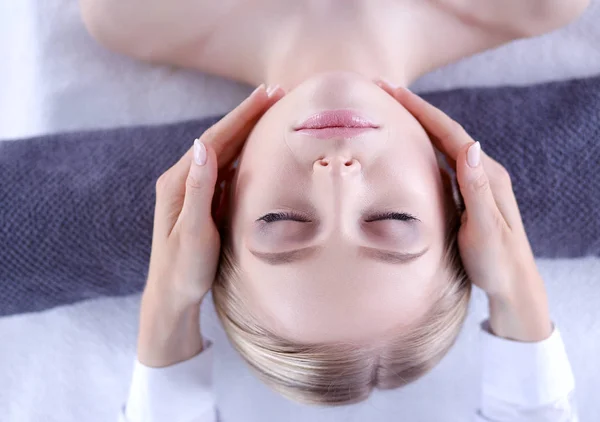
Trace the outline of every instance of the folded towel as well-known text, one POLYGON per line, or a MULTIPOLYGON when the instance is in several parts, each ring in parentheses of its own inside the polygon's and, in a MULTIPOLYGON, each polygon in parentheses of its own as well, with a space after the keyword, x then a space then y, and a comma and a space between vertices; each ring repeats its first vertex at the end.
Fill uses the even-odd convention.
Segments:
POLYGON ((424 95, 425 99, 443 110, 460 123, 473 138, 481 142, 482 149, 506 167, 510 174, 528 236, 536 256, 548 258, 571 258, 595 255, 600 257, 600 75, 590 78, 541 84, 524 87, 510 87, 462 89, 424 95))
MULTIPOLYGON (((95 297, 124 295, 142 291, 146 277, 151 241, 155 180, 191 146, 192 141, 220 117, 184 123, 60 134, 0 143, 0 315, 38 311, 95 297)), ((473 88, 426 94, 425 98, 461 122, 475 139, 480 140, 485 151, 505 165, 511 174, 525 224, 536 257, 576 257, 600 254, 600 77, 542 84, 525 87, 473 88)))

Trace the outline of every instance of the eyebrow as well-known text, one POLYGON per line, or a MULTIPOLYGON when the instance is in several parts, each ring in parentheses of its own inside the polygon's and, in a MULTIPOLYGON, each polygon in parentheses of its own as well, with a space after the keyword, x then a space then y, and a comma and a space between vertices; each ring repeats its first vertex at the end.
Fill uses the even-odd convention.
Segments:
POLYGON ((283 265, 306 260, 315 254, 320 248, 317 246, 312 246, 295 250, 282 252, 276 252, 268 253, 251 250, 250 251, 254 256, 270 265, 283 265))
MULTIPOLYGON (((260 260, 270 265, 282 265, 300 262, 306 260, 317 253, 321 248, 318 246, 310 246, 312 247, 303 248, 295 250, 282 252, 271 252, 269 253, 250 250, 251 253, 260 260)), ((368 258, 381 262, 391 264, 407 264, 417 259, 425 254, 429 250, 429 246, 417 253, 411 253, 399 252, 369 247, 360 247, 360 254, 368 258)))
POLYGON ((416 253, 409 253, 386 250, 368 247, 360 247, 360 254, 364 256, 380 262, 391 264, 407 264, 414 261, 424 255, 429 250, 428 246, 421 251, 416 253))

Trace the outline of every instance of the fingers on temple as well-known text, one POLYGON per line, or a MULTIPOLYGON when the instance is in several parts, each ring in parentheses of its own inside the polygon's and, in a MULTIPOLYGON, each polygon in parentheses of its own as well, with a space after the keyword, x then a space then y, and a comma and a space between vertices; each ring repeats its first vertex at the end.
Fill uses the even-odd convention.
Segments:
MULTIPOLYGON (((217 156, 218 163, 221 165, 221 161, 219 157, 219 153, 224 154, 226 150, 235 149, 236 142, 243 143, 249 132, 252 128, 252 123, 255 123, 255 119, 261 115, 264 110, 282 97, 282 91, 278 90, 272 97, 268 97, 263 85, 257 89, 237 107, 227 115, 208 129, 201 135, 200 140, 203 144, 212 149, 217 156)), ((178 181, 182 187, 187 176, 193 157, 193 147, 191 147, 166 173, 173 182, 178 181)))
POLYGON ((474 141, 461 125, 441 110, 426 101, 417 95, 404 88, 400 88, 395 91, 395 97, 421 124, 430 136, 435 146, 452 160, 456 160, 461 149, 474 142, 474 141))
POLYGON ((523 227, 522 221, 508 171, 498 162, 482 151, 481 156, 482 166, 479 172, 467 168, 464 160, 462 169, 458 170, 456 164, 461 154, 465 155, 462 159, 466 160, 466 152, 474 141, 461 125, 439 109, 404 87, 397 88, 385 81, 378 79, 374 82, 392 96, 410 112, 422 125, 435 147, 446 155, 450 165, 462 175, 463 184, 466 183, 466 172, 475 177, 470 183, 472 213, 478 214, 484 219, 483 211, 487 205, 488 212, 499 211, 506 222, 512 228, 523 227), (477 191, 477 196, 471 193, 477 191))
POLYGON ((168 236, 176 222, 184 200, 185 192, 185 181, 187 177, 192 159, 192 151, 190 150, 174 165, 159 177, 156 183, 156 203, 154 221, 155 235, 168 236))
POLYGON ((510 175, 504 166, 482 151, 482 163, 490 181, 490 186, 498 208, 502 214, 505 220, 511 229, 522 228, 523 226, 522 220, 515 195, 513 189, 510 175))
POLYGON ((189 166, 185 184, 185 195, 181 213, 179 219, 186 230, 196 233, 206 227, 211 221, 211 207, 217 179, 217 165, 215 151, 209 146, 197 142, 195 154, 205 157, 204 164, 199 165, 196 160, 192 161, 189 166))
POLYGON ((173 185, 177 184, 183 192, 185 181, 189 172, 190 165, 192 161, 193 157, 193 146, 164 174, 171 180, 173 185))
POLYGON ((472 144, 463 148, 459 153, 457 169, 457 176, 460 188, 468 214, 474 216, 484 233, 488 232, 496 222, 503 221, 510 229, 523 228, 518 206, 512 188, 510 177, 506 169, 499 163, 481 151, 481 163, 474 168, 469 165, 467 160, 468 150, 475 144, 472 144))
POLYGON ((269 95, 262 84, 248 97, 234 109, 219 121, 203 133, 200 139, 204 144, 211 147, 216 152, 219 167, 227 165, 239 152, 250 132, 263 113, 283 96, 283 91, 279 88, 274 91, 269 95))
POLYGON ((482 162, 480 162, 474 167, 470 166, 468 157, 472 156, 471 152, 480 148, 474 143, 469 146, 463 148, 459 153, 457 161, 457 178, 469 221, 473 221, 480 233, 488 234, 493 232, 501 218, 500 214, 488 175, 482 162))
POLYGON ((473 140, 460 124, 451 118, 441 110, 426 101, 406 88, 401 87, 397 88, 382 80, 378 79, 374 82, 392 96, 401 104, 416 118, 426 131, 435 147, 448 157, 451 165, 455 168, 455 163, 459 153, 465 146, 471 144, 473 140))

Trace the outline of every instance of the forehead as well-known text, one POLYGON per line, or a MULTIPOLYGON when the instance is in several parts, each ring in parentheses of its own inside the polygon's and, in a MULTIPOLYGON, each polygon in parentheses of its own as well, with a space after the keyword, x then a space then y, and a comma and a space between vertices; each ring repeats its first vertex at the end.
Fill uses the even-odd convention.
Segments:
POLYGON ((301 343, 344 342, 364 342, 375 341, 388 333, 413 325, 426 314, 444 283, 444 269, 441 265, 442 247, 441 242, 417 261, 406 266, 387 265, 344 253, 327 250, 310 261, 288 266, 271 266, 257 260, 246 250, 238 251, 240 270, 238 283, 249 311, 267 328, 284 338, 301 343))

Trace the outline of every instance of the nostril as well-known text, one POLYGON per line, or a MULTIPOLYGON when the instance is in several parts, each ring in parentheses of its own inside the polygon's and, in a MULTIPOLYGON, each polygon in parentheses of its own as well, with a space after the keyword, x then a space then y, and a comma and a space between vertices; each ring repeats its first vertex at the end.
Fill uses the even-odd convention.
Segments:
POLYGON ((359 162, 356 159, 352 158, 344 161, 344 166, 347 167, 354 167, 359 168, 360 166, 359 162))
POLYGON ((325 159, 320 159, 319 161, 318 159, 318 164, 323 167, 327 167, 329 165, 329 161, 325 159))

